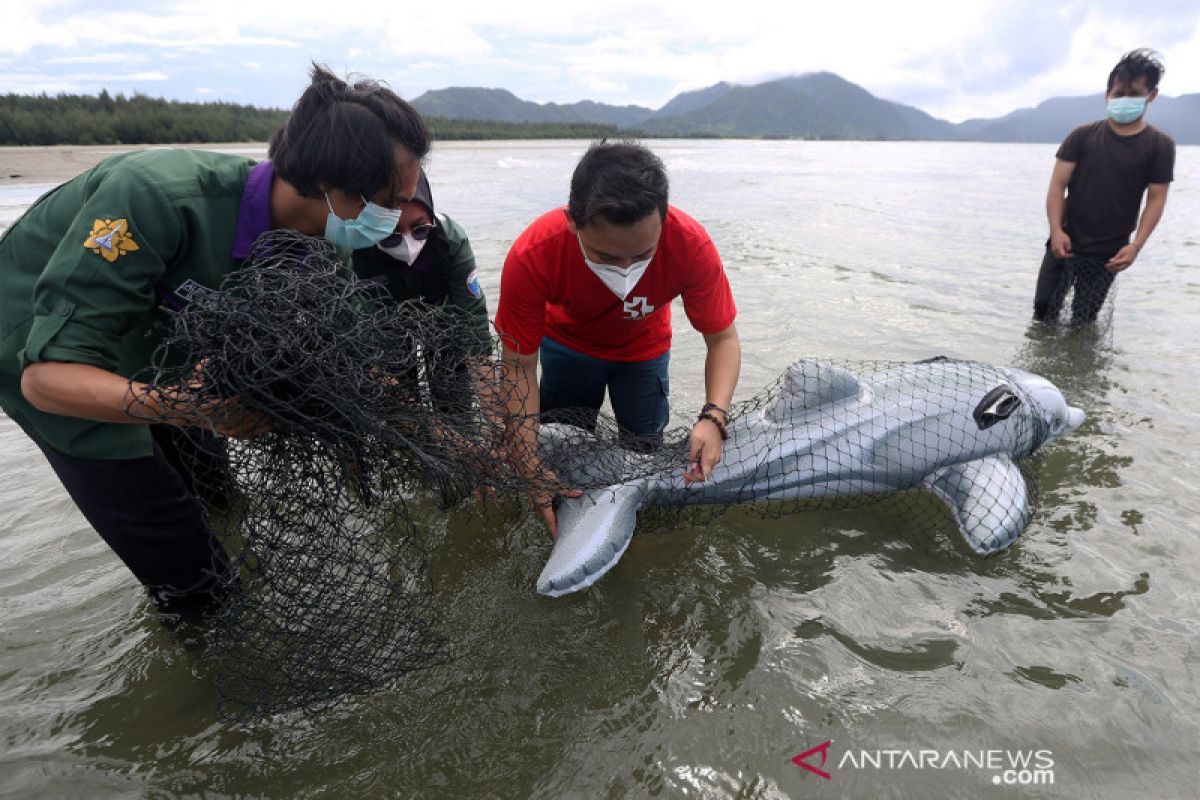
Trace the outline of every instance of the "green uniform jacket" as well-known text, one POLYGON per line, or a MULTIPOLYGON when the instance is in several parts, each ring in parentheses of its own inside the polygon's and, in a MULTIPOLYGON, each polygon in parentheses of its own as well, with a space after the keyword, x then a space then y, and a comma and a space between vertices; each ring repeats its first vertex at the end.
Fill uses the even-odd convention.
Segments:
POLYGON ((90 364, 129 377, 150 364, 152 353, 169 328, 169 313, 156 299, 164 290, 186 300, 195 292, 218 288, 222 278, 241 264, 231 256, 243 192, 254 161, 240 156, 184 150, 153 150, 116 155, 43 196, 0 239, 0 406, 22 429, 63 453, 87 458, 124 459, 151 455, 152 441, 146 426, 103 423, 39 412, 20 394, 20 375, 28 363, 50 361, 90 364))
POLYGON ((432 305, 446 305, 462 311, 467 325, 463 332, 463 345, 471 352, 482 356, 491 353, 491 330, 485 297, 477 279, 474 255, 465 232, 459 224, 444 214, 438 214, 438 225, 423 249, 416 266, 407 265, 376 248, 355 250, 353 254, 353 270, 361 279, 381 282, 397 302, 418 298, 432 305), (425 253, 431 250, 431 263, 425 253))

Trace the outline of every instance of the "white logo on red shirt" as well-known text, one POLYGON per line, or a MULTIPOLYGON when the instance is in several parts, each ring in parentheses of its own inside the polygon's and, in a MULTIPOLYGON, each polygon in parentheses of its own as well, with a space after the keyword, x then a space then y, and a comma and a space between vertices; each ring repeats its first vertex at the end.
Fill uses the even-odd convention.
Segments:
POLYGON ((649 304, 646 296, 638 296, 623 302, 623 308, 625 316, 630 319, 640 319, 646 317, 655 310, 655 307, 649 304))

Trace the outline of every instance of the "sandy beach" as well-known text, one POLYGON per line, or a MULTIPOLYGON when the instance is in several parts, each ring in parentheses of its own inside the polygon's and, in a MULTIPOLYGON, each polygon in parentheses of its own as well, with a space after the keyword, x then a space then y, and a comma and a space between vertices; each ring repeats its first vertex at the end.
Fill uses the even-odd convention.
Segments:
MULTIPOLYGON (((60 183, 90 168, 109 155, 140 149, 162 148, 162 145, 96 145, 92 146, 54 146, 0 147, 0 186, 22 184, 60 183)), ((266 143, 236 143, 182 145, 178 146, 225 152, 244 153, 253 156, 265 156, 266 143)))

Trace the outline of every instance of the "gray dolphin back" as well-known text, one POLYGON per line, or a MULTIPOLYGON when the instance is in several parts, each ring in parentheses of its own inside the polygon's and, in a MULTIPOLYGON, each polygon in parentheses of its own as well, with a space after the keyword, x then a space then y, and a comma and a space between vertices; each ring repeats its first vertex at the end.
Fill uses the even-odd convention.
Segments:
POLYGON ((634 533, 639 507, 727 506, 770 501, 777 513, 780 502, 797 510, 828 505, 850 505, 901 491, 920 488, 943 502, 965 546, 982 555, 997 553, 1014 543, 1029 523, 1036 494, 1017 464, 1045 442, 1077 425, 1083 413, 1069 407, 1056 388, 1043 379, 1020 371, 970 362, 937 359, 911 364, 806 360, 793 363, 776 382, 734 409, 722 458, 708 482, 687 484, 682 480, 689 427, 667 434, 667 445, 635 453, 601 436, 564 426, 543 426, 541 442, 543 457, 564 481, 586 493, 560 510, 560 537, 537 585, 540 592, 557 595, 587 587, 619 561, 634 533))

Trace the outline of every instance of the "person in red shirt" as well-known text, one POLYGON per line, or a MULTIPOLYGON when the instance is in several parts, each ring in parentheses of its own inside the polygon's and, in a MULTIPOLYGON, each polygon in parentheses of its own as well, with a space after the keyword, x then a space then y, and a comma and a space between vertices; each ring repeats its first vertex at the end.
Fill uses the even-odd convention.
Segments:
MULTIPOLYGON (((516 389, 508 410, 522 421, 512 433, 516 460, 531 476, 539 471, 536 449, 537 419, 556 409, 587 408, 597 415, 607 390, 618 425, 642 443, 662 434, 669 419, 668 363, 671 344, 671 302, 680 296, 690 324, 705 337, 705 387, 707 400, 692 429, 685 481, 706 480, 720 459, 729 409, 740 371, 740 345, 734 321, 737 309, 719 256, 704 227, 668 202, 668 180, 662 161, 645 147, 631 142, 592 144, 573 172, 568 206, 550 211, 532 223, 513 244, 504 263, 495 326, 503 341, 503 377, 516 389), (543 365, 540 386, 537 377, 539 354, 543 365)), ((551 492, 536 492, 532 499, 553 535, 557 532, 551 492)))

